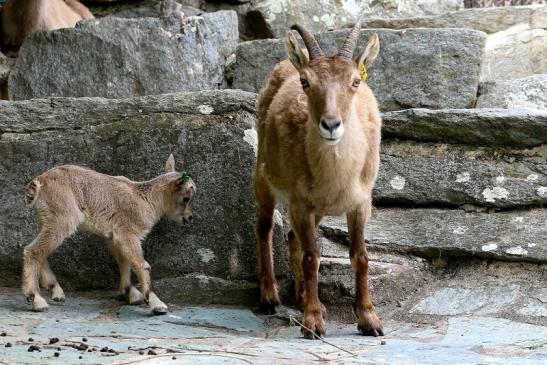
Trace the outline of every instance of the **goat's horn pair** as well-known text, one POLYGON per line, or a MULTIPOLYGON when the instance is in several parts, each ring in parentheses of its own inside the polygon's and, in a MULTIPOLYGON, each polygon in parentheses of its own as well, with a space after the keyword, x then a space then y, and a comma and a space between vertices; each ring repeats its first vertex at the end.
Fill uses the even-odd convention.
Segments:
MULTIPOLYGON (((299 33, 303 40, 305 44, 309 54, 310 60, 318 58, 324 55, 317 41, 311 33, 306 29, 302 26, 298 25, 293 25, 291 29, 295 30, 299 33)), ((361 17, 360 17, 348 35, 341 48, 339 52, 339 56, 351 59, 353 58, 353 53, 359 36, 361 24, 361 17)))

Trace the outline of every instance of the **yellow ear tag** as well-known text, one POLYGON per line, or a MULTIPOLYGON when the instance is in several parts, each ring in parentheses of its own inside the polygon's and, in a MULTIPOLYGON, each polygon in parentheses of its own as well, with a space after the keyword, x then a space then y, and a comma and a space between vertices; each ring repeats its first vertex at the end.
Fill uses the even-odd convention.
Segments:
POLYGON ((361 67, 360 77, 362 81, 366 81, 367 79, 367 75, 368 77, 367 73, 366 68, 364 64, 362 64, 361 67))

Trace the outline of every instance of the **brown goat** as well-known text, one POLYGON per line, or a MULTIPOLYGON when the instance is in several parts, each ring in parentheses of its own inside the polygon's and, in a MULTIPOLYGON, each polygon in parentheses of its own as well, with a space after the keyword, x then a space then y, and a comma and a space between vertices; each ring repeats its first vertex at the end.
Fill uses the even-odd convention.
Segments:
POLYGON ((151 291, 150 266, 144 259, 141 243, 159 219, 165 215, 172 220, 188 222, 192 220, 192 201, 197 188, 189 176, 175 172, 174 157, 170 155, 165 165, 165 174, 147 182, 134 182, 124 177, 109 176, 79 166, 67 165, 54 168, 33 179, 25 188, 25 201, 36 210, 41 222, 41 229, 34 241, 24 249, 23 272, 23 293, 31 302, 33 311, 47 311, 47 302, 40 296, 39 285, 48 290, 54 301, 64 301, 65 297, 63 291, 49 266, 47 258, 62 242, 79 228, 92 232, 106 238, 109 251, 118 263, 120 274, 120 294, 128 299, 129 304, 138 304, 146 300, 154 314, 162 314, 167 312, 167 306, 151 291), (135 273, 140 283, 142 294, 131 283, 131 270, 135 273))
POLYGON ((46 31, 64 28, 70 28, 75 26, 78 21, 85 19, 90 19, 94 18, 88 8, 76 0, 7 0, 1 11, 0 44, 4 53, 9 56, 16 56, 24 40, 27 35, 36 31, 46 31))
POLYGON ((315 239, 317 227, 323 216, 346 214, 351 244, 350 257, 355 273, 356 297, 354 307, 359 329, 363 335, 383 335, 382 326, 374 310, 368 287, 368 255, 365 245, 364 230, 371 213, 371 197, 379 166, 381 119, 376 100, 371 90, 360 78, 360 71, 363 65, 369 68, 379 52, 379 40, 375 33, 364 49, 353 59, 353 53, 360 30, 359 21, 350 32, 339 53, 333 56, 325 56, 314 37, 300 25, 293 26, 303 38, 308 52, 301 50, 292 32, 288 32, 285 46, 289 59, 278 64, 259 96, 259 132, 258 157, 254 181, 258 212, 256 233, 262 309, 271 314, 280 303, 273 266, 272 241, 273 216, 276 203, 281 200, 287 202, 289 219, 292 229, 289 233, 290 256, 295 278, 295 292, 304 314, 302 331, 307 338, 326 334, 325 309, 318 297, 318 272, 320 261, 320 251, 315 239))

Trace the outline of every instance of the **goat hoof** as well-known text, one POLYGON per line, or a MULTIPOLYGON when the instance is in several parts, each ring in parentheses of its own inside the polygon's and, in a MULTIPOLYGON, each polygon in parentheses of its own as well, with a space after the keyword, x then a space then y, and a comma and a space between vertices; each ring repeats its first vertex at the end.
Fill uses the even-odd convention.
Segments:
POLYGON ((162 305, 164 306, 157 306, 152 309, 152 313, 156 315, 162 315, 167 313, 168 311, 168 309, 166 305, 162 305))
POLYGON ((61 302, 64 303, 66 299, 65 296, 65 295, 62 289, 58 284, 57 286, 53 287, 51 291, 51 296, 53 301, 57 302, 61 302))
POLYGON ((358 329, 361 334, 365 336, 372 336, 376 337, 380 336, 384 336, 383 328, 380 321, 374 311, 362 311, 359 316, 358 323, 358 329))
POLYGON ((35 312, 47 312, 48 308, 48 305, 45 299, 40 296, 35 296, 32 302, 32 310, 35 312))
POLYGON ((278 301, 263 301, 265 302, 260 302, 259 306, 262 313, 266 314, 267 315, 272 315, 276 313, 277 313, 277 308, 280 304, 280 302, 278 301))
POLYGON ((303 327, 301 328, 301 332, 306 339, 313 339, 322 338, 326 333, 326 324, 324 318, 323 320, 323 315, 322 311, 318 311, 320 312, 315 312, 304 315, 303 327))
POLYGON ((139 305, 145 303, 145 298, 143 294, 137 289, 135 287, 131 287, 128 294, 127 298, 129 305, 139 305))

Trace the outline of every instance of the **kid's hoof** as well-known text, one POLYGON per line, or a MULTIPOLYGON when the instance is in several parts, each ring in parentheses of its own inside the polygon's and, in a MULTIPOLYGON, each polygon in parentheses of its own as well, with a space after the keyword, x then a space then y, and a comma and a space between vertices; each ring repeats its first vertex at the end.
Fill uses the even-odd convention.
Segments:
POLYGON ((51 289, 51 297, 53 301, 58 302, 62 302, 64 303, 66 299, 65 296, 65 295, 62 289, 58 284, 51 289))
POLYGON ((260 302, 259 306, 262 313, 269 315, 273 315, 273 314, 277 313, 277 308, 280 304, 280 302, 278 301, 263 301, 265 302, 260 302))
POLYGON ((168 311, 168 307, 165 305, 161 306, 154 307, 152 310, 152 313, 156 315, 162 315, 167 313, 168 311))
POLYGON ((48 309, 48 305, 45 299, 39 296, 35 296, 32 302, 32 310, 36 312, 47 312, 48 309))
POLYGON ((132 305, 139 305, 144 303, 145 302, 145 298, 143 294, 137 289, 135 287, 131 287, 129 291, 127 299, 129 304, 132 305))

